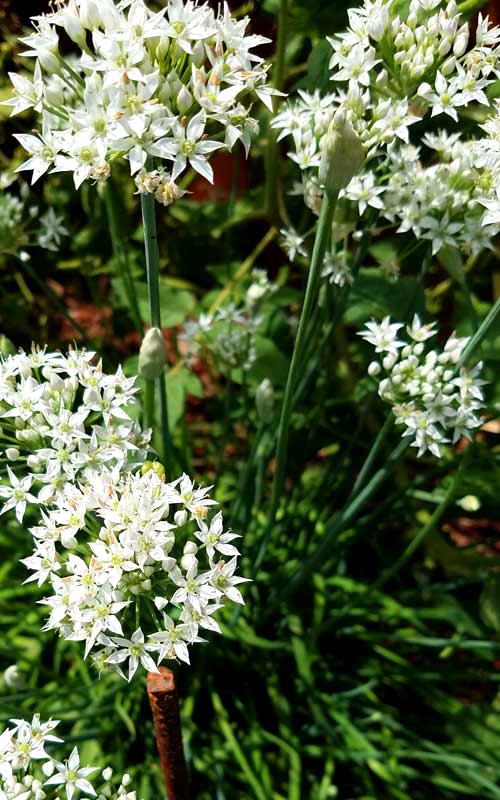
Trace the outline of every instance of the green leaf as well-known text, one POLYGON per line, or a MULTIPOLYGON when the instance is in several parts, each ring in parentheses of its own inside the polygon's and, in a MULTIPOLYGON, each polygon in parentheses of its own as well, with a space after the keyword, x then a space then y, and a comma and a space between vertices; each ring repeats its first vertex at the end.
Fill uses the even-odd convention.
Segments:
POLYGON ((497 633, 500 632, 500 575, 491 576, 484 588, 480 598, 480 610, 481 616, 485 624, 494 629, 497 633))
MULTIPOLYGON (((193 310, 195 305, 195 299, 192 293, 186 290, 174 288, 162 280, 160 287, 160 302, 163 327, 172 327, 181 324, 193 310)), ((141 317, 147 322, 150 318, 148 290, 147 284, 143 282, 135 282, 134 287, 138 302, 141 317)), ((113 279, 112 286, 116 300, 122 306, 128 306, 122 283, 120 279, 113 279)))
POLYGON ((379 319, 388 314, 396 320, 405 320, 414 313, 425 314, 425 298, 423 289, 418 278, 410 276, 399 278, 396 282, 386 276, 381 268, 365 268, 360 271, 351 292, 349 306, 345 315, 346 321, 356 326, 360 326, 372 317, 379 319))
POLYGON ((256 358, 249 371, 249 375, 255 380, 260 383, 264 378, 271 376, 272 383, 276 386, 281 386, 285 384, 287 377, 289 364, 288 360, 271 340, 261 336, 257 336, 255 344, 256 348, 256 358))
POLYGON ((191 394, 197 397, 203 397, 203 389, 199 378, 186 367, 182 367, 178 369, 174 369, 167 373, 166 378, 166 384, 168 403, 169 425, 170 430, 174 429, 179 421, 183 416, 187 396, 191 394))
POLYGON ((305 76, 300 82, 299 87, 308 91, 313 91, 318 88, 321 92, 326 92, 331 88, 329 64, 333 51, 329 42, 324 39, 316 43, 311 52, 307 64, 307 71, 305 76))

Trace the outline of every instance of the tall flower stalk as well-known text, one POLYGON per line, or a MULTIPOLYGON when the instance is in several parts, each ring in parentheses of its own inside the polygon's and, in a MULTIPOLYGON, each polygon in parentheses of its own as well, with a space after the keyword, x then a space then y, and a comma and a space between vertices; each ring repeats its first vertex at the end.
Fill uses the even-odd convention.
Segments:
MULTIPOLYGON (((154 195, 143 193, 141 197, 141 205, 144 235, 144 242, 151 326, 162 331, 161 316, 159 270, 159 250, 157 236, 156 216, 154 195)), ((154 420, 155 396, 155 386, 157 386, 160 409, 162 448, 163 463, 171 467, 173 455, 168 422, 168 402, 166 388, 166 377, 165 372, 156 378, 145 378, 145 413, 148 425, 153 425, 154 420)))
MULTIPOLYGON (((314 247, 308 278, 303 306, 285 389, 278 430, 276 452, 276 464, 272 487, 271 502, 268 524, 268 534, 274 523, 284 485, 287 461, 288 439, 294 392, 300 372, 303 349, 305 345, 308 326, 316 301, 320 276, 326 250, 331 232, 337 197, 335 193, 325 192, 314 247)), ((268 539, 268 535, 263 540, 255 564, 255 569, 259 568, 265 553, 268 539)))
POLYGON ((319 179, 324 190, 320 214, 315 239, 303 306, 286 384, 278 429, 276 453, 276 464, 272 487, 268 527, 260 547, 254 567, 254 572, 258 569, 264 557, 275 520, 284 486, 286 471, 289 429, 295 391, 303 362, 309 327, 317 299, 325 255, 332 233, 335 210, 340 191, 346 186, 361 167, 364 161, 364 151, 360 141, 347 120, 344 110, 340 109, 333 119, 324 141, 321 161, 319 169, 319 179))

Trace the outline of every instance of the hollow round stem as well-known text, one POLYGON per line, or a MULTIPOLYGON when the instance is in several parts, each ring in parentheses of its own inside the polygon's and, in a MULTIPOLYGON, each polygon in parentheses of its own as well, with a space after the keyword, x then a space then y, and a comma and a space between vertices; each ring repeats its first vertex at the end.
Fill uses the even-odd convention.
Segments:
POLYGON ((258 569, 264 557, 270 535, 275 519, 284 484, 287 460, 288 438, 294 391, 300 371, 302 353, 304 349, 308 324, 315 305, 324 257, 331 232, 337 197, 325 191, 323 199, 320 217, 317 230, 301 316, 286 385, 278 430, 276 454, 276 465, 272 486, 271 505, 268 522, 268 527, 257 556, 254 569, 258 569))
MULTIPOLYGON (((161 316, 159 270, 159 254, 156 221, 155 200, 153 194, 141 194, 141 205, 143 222, 146 265, 151 325, 161 330, 161 316)), ((155 381, 149 382, 153 385, 150 391, 154 393, 154 385, 158 385, 160 405, 162 449, 162 455, 164 466, 172 466, 172 449, 169 431, 168 418, 168 405, 165 378, 164 373, 155 381)))
POLYGON ((144 334, 144 328, 139 307, 129 260, 123 236, 122 235, 120 221, 120 212, 117 206, 116 190, 110 179, 107 182, 103 192, 105 205, 111 236, 113 251, 118 268, 119 275, 121 279, 127 299, 130 314, 137 331, 143 336, 144 334))

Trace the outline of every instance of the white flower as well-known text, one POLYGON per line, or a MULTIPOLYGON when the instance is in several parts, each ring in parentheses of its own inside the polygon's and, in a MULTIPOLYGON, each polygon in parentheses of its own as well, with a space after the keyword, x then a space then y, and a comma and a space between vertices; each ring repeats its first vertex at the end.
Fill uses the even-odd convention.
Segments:
POLYGON ((12 116, 32 107, 37 112, 42 112, 43 89, 44 89, 41 69, 38 60, 35 66, 33 81, 23 76, 16 73, 8 73, 14 88, 15 94, 13 98, 3 102, 4 105, 12 107, 12 116))
POLYGON ((1 515, 14 507, 16 516, 21 523, 26 509, 27 503, 37 503, 37 498, 29 492, 32 482, 31 476, 27 476, 19 480, 9 466, 6 467, 11 486, 0 486, 0 496, 7 499, 0 512, 1 515))
POLYGON ((229 543, 236 538, 240 538, 238 534, 234 534, 230 532, 223 533, 223 524, 222 513, 218 512, 212 519, 208 527, 203 520, 198 519, 199 531, 194 532, 196 536, 205 547, 210 561, 212 561, 216 551, 226 556, 232 557, 240 554, 236 547, 229 543))
POLYGON ((213 183, 213 171, 207 159, 207 155, 222 147, 222 143, 203 138, 206 124, 206 112, 202 110, 190 120, 187 127, 178 122, 173 125, 172 136, 159 140, 152 148, 153 153, 173 161, 172 177, 173 181, 184 171, 188 162, 194 170, 213 183))
POLYGON ((77 791, 87 795, 126 800, 136 800, 135 792, 127 791, 131 782, 130 775, 124 774, 117 791, 111 786, 112 770, 108 768, 103 771, 94 786, 86 778, 93 772, 98 772, 97 768, 80 766, 80 758, 76 746, 72 751, 67 761, 62 762, 55 760, 44 751, 45 742, 62 743, 61 739, 51 733, 60 723, 56 720, 40 721, 39 715, 35 714, 31 722, 23 719, 10 720, 13 726, 0 733, 0 794, 3 800, 43 800, 46 796, 61 798, 64 790, 67 800, 71 800, 77 791))
POLYGON ((301 236, 292 228, 282 228, 280 232, 283 238, 282 241, 283 246, 291 262, 295 261, 296 255, 306 256, 307 252, 304 247, 305 238, 301 236))
POLYGON ((220 595, 228 598, 233 602, 244 604, 244 601, 240 591, 236 587, 237 585, 248 581, 248 579, 234 575, 237 564, 237 560, 235 556, 228 562, 220 561, 214 565, 211 578, 213 587, 220 595))
POLYGON ((373 320, 367 323, 366 328, 357 334, 375 347, 375 353, 385 352, 397 355, 399 349, 404 346, 404 342, 397 338, 398 331, 403 327, 403 323, 391 323, 389 315, 383 319, 381 323, 378 323, 373 320))
POLYGON ((384 191, 384 187, 375 185, 375 177, 373 173, 369 173, 361 176, 355 176, 344 190, 342 190, 342 195, 346 197, 353 202, 357 203, 360 215, 364 213, 368 206, 378 209, 382 209, 384 205, 383 201, 380 196, 384 191))
POLYGON ((72 751, 67 762, 54 762, 56 772, 44 784, 49 785, 64 786, 68 800, 72 800, 75 790, 78 789, 84 793, 96 797, 96 793, 90 782, 87 780, 87 776, 95 772, 97 768, 89 767, 80 767, 80 758, 76 746, 72 751))
POLYGON ((119 648, 106 659, 107 663, 113 665, 122 664, 128 660, 128 665, 127 680, 130 682, 137 670, 139 663, 148 671, 159 672, 158 668, 150 653, 154 652, 157 653, 159 648, 157 644, 145 644, 144 635, 140 627, 132 635, 130 640, 120 637, 112 637, 111 642, 119 648))
POLYGON ((418 342, 423 342, 432 337, 436 334, 436 323, 422 324, 418 315, 415 313, 411 326, 407 326, 406 330, 411 339, 418 342))
POLYGON ((186 642, 192 643, 193 639, 192 625, 184 624, 175 625, 172 619, 164 613, 163 620, 164 630, 154 633, 149 636, 149 640, 160 645, 165 649, 167 657, 173 657, 188 664, 190 663, 188 648, 186 642))

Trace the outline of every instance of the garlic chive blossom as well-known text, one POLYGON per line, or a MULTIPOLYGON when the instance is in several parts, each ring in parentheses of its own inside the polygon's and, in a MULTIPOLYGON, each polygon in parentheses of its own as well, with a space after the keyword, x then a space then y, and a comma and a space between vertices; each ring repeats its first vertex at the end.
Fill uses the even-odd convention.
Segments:
POLYGON ((6 800, 63 800, 63 796, 67 800, 83 796, 111 800, 136 800, 136 792, 130 788, 131 780, 129 774, 124 774, 118 786, 111 783, 112 771, 109 767, 101 771, 96 767, 81 766, 78 748, 74 747, 66 761, 58 761, 45 751, 46 744, 63 743, 62 739, 52 733, 59 724, 56 719, 41 723, 39 714, 35 714, 31 721, 20 719, 11 719, 12 726, 5 729, 0 734, 0 796, 6 800))
POLYGON ((373 320, 358 335, 375 347, 375 352, 380 355, 381 361, 375 360, 368 367, 369 374, 378 380, 378 395, 391 405, 398 424, 406 427, 404 435, 412 440, 412 445, 418 449, 418 457, 428 451, 437 457, 441 457, 443 445, 456 443, 460 437, 472 438, 472 432, 482 424, 479 412, 483 405, 482 381, 479 377, 482 366, 481 362, 471 369, 463 367, 457 371, 457 365, 469 337, 458 338, 453 332, 441 351, 426 350, 425 342, 436 335, 435 324, 422 324, 416 315, 411 325, 406 328, 407 337, 401 337, 402 323, 392 323, 388 316, 379 323, 373 320))
MULTIPOLYGON (((76 484, 99 472, 103 466, 126 471, 142 464, 145 458, 151 432, 142 432, 130 416, 136 403, 135 396, 138 390, 134 378, 127 378, 120 367, 115 374, 106 374, 92 352, 72 350, 65 354, 34 347, 31 351, 0 358, 0 446, 9 456, 14 449, 15 456, 7 470, 8 484, 0 486, 0 496, 4 501, 0 514, 14 508, 20 522, 23 517, 27 503, 51 503, 64 496, 68 497, 76 484), (9 447, 15 440, 16 448, 9 447)), ((67 535, 71 536, 71 517, 78 513, 75 509, 66 521, 67 535)))
POLYGON ((170 0, 165 8, 155 14, 142 0, 123 0, 115 4, 112 0, 73 0, 49 13, 33 18, 34 31, 20 41, 27 47, 23 55, 36 58, 33 80, 12 73, 14 97, 6 102, 15 114, 32 107, 41 114, 39 133, 16 136, 30 157, 19 169, 32 171, 33 182, 46 172, 72 171, 76 188, 85 180, 104 182, 109 176, 116 159, 126 158, 140 192, 154 192, 160 202, 167 204, 183 193, 174 182, 190 167, 211 182, 214 178, 209 156, 218 149, 231 150, 240 141, 247 154, 258 125, 251 112, 254 102, 261 99, 270 109, 273 91, 267 84, 267 67, 253 49, 268 41, 265 37, 247 34, 248 18, 233 19, 226 3, 216 14, 206 2, 200 5, 189 0, 170 0), (72 39, 76 53, 63 55, 59 37, 63 31, 72 39), (147 158, 155 158, 154 169, 146 168, 147 158))
MULTIPOLYGON (((317 90, 312 93, 300 91, 298 98, 289 101, 271 123, 279 131, 278 139, 290 138, 292 146, 288 155, 302 170, 303 180, 296 193, 302 193, 306 204, 318 214, 321 203, 321 183, 318 173, 325 139, 333 118, 339 108, 343 109, 350 124, 362 143, 367 157, 367 167, 375 169, 386 156, 409 144, 411 127, 427 114, 444 120, 457 120, 461 109, 471 104, 489 105, 485 89, 500 76, 500 28, 490 26, 488 18, 479 14, 473 41, 469 31, 469 23, 458 10, 455 0, 416 0, 403 4, 390 0, 365 0, 360 6, 349 10, 349 28, 330 40, 333 51, 330 63, 331 92, 323 96, 317 90)), ((380 199, 384 186, 374 192, 373 177, 359 176, 341 194, 359 205, 360 215, 370 206, 380 208, 380 199)), ((487 222, 500 220, 499 212, 486 216, 487 222)))
POLYGON ((196 488, 186 474, 167 484, 160 464, 147 463, 141 473, 120 473, 119 468, 109 470, 104 467, 81 484, 63 492, 44 514, 39 525, 32 528, 34 554, 22 561, 33 573, 27 580, 50 586, 51 592, 41 602, 50 610, 45 630, 56 630, 63 638, 85 642, 85 657, 91 654, 99 670, 110 669, 130 681, 140 665, 148 671, 157 671, 159 663, 165 659, 178 659, 189 663, 188 646, 203 640, 199 634, 204 630, 221 632, 212 615, 227 602, 244 603, 238 585, 247 580, 235 574, 239 552, 232 542, 239 537, 230 531, 224 531, 221 511, 211 517, 211 509, 216 503, 209 495, 209 488, 196 488))

